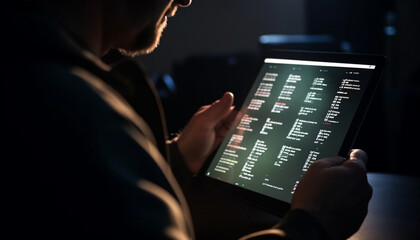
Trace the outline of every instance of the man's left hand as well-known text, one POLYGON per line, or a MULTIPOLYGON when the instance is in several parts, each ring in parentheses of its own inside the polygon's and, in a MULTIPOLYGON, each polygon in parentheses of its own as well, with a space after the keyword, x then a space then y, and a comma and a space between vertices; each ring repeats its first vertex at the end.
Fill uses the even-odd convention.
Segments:
POLYGON ((229 130, 231 125, 235 118, 236 112, 233 106, 234 97, 232 93, 226 92, 221 99, 217 100, 213 104, 204 106, 202 107, 196 112, 180 135, 177 143, 181 154, 185 160, 185 163, 193 174, 197 174, 210 154, 216 149, 225 137, 229 130))

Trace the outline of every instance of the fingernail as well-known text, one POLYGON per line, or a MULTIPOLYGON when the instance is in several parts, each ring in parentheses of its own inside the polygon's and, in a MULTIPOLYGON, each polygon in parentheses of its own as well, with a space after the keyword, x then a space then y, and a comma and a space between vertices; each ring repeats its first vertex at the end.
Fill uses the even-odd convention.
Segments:
POLYGON ((352 149, 350 153, 349 158, 351 160, 359 159, 366 163, 367 161, 367 156, 365 152, 359 149, 352 149))

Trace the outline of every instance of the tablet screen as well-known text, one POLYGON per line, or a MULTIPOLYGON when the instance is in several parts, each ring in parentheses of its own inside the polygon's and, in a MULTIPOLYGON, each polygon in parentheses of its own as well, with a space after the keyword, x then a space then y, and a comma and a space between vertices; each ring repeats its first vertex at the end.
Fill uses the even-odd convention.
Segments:
POLYGON ((361 63, 342 60, 338 61, 328 60, 308 60, 304 58, 284 58, 280 57, 265 57, 261 70, 240 111, 240 116, 236 124, 226 137, 217 152, 204 174, 208 177, 258 194, 289 203, 300 179, 314 161, 318 159, 347 153, 350 149, 361 121, 354 123, 355 117, 361 110, 366 108, 377 84, 377 80, 372 79, 379 66, 374 62, 361 63), (369 85, 370 81, 375 81, 374 86, 369 85), (361 104, 367 105, 360 108, 361 104))

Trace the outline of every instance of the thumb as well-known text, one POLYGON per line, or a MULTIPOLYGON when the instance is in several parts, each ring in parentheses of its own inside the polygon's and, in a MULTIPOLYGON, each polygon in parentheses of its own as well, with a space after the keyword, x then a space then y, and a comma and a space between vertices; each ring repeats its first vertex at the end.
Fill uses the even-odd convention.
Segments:
POLYGON ((357 165, 363 169, 365 171, 367 171, 366 167, 367 161, 367 157, 368 159, 366 152, 360 149, 352 149, 349 155, 349 160, 344 163, 346 165, 356 164, 357 165))
POLYGON ((207 126, 212 128, 216 126, 220 121, 222 119, 230 112, 234 99, 234 95, 230 92, 226 92, 221 99, 217 100, 200 114, 201 116, 200 118, 207 123, 207 126))

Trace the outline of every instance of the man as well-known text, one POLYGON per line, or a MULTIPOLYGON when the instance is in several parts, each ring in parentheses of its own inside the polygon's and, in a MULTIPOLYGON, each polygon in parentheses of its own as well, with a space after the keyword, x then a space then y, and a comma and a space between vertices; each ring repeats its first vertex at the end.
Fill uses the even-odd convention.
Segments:
MULTIPOLYGON (((152 52, 157 45, 168 18, 173 17, 179 7, 188 7, 192 0, 74 0, 69 1, 17 1, 7 11, 5 53, 8 61, 4 68, 4 108, 2 172, 2 202, 3 234, 17 238, 38 236, 45 239, 88 238, 194 239, 194 233, 187 205, 180 184, 186 192, 193 176, 197 174, 206 159, 224 138, 233 115, 233 94, 227 93, 219 100, 197 112, 180 135, 169 142, 160 104, 153 87, 139 66, 130 60, 112 67, 98 59, 114 47, 129 56, 152 52)), ((345 239, 358 230, 367 212, 367 205, 373 191, 367 181, 365 168, 366 154, 360 150, 354 150, 348 159, 333 157, 315 162, 304 177, 296 190, 290 212, 281 223, 268 230, 251 234, 243 238, 312 239, 345 239)))

